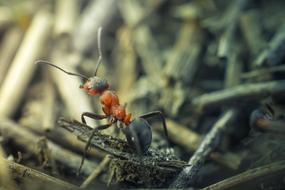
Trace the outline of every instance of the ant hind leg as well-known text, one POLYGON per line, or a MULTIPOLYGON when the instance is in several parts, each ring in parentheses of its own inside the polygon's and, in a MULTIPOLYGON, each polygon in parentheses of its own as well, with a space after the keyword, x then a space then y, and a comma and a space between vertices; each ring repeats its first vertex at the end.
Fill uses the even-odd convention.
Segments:
POLYGON ((138 117, 146 119, 149 118, 156 116, 159 116, 161 120, 163 125, 164 133, 168 143, 169 143, 169 140, 167 127, 164 115, 163 114, 161 111, 154 111, 147 113, 140 116, 138 117))

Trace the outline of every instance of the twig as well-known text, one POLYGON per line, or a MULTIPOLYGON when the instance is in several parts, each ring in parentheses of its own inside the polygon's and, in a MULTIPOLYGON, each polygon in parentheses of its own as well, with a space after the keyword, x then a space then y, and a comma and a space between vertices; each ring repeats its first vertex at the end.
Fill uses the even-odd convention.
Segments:
POLYGON ((242 173, 209 186, 203 189, 204 190, 214 190, 235 189, 243 189, 241 188, 245 187, 248 189, 255 189, 260 188, 260 183, 264 184, 269 183, 272 185, 272 180, 274 181, 278 179, 282 182, 282 176, 284 176, 285 174, 285 161, 278 161, 280 162, 275 162, 271 164, 248 170, 242 173))
POLYGON ((106 170, 107 165, 110 163, 111 159, 110 155, 106 155, 105 157, 98 166, 98 167, 93 170, 93 171, 88 177, 82 184, 80 187, 80 188, 84 189, 88 187, 92 181, 94 181, 100 174, 105 168, 106 170))
POLYGON ((264 49, 259 55, 253 63, 255 67, 258 67, 266 65, 269 66, 277 65, 281 63, 285 56, 285 25, 282 25, 271 40, 268 48, 264 49))
POLYGON ((281 80, 277 81, 274 81, 259 83, 244 84, 218 91, 209 93, 193 98, 192 102, 192 106, 196 109, 197 113, 207 108, 229 103, 229 102, 233 103, 234 101, 241 100, 243 101, 253 99, 256 101, 266 97, 270 95, 271 94, 285 92, 285 80, 281 80))
MULTIPOLYGON (((11 138, 18 144, 23 146, 29 151, 35 154, 37 153, 36 149, 35 148, 35 144, 37 144, 38 140, 40 137, 33 134, 27 130, 8 119, 2 118, 0 120, 0 128, 2 136, 6 137, 7 138, 11 138)), ((48 147, 51 151, 51 157, 76 171, 78 168, 80 164, 81 160, 81 156, 78 155, 60 147, 50 141, 47 141, 48 147)), ((97 165, 93 162, 86 160, 84 165, 81 170, 85 175, 89 175, 97 165)))
POLYGON ((278 65, 280 66, 275 66, 267 68, 262 69, 261 67, 261 69, 257 69, 249 72, 243 73, 241 76, 242 79, 249 79, 262 76, 264 75, 276 73, 282 72, 283 74, 285 71, 285 65, 278 65))
POLYGON ((15 178, 16 177, 25 181, 27 180, 27 181, 43 185, 43 184, 48 185, 52 185, 53 188, 68 189, 80 189, 74 185, 71 184, 53 177, 40 172, 36 170, 30 168, 26 166, 21 165, 16 163, 5 160, 6 163, 5 163, 9 168, 9 169, 15 178))
POLYGON ((206 135, 203 141, 199 147, 191 158, 188 163, 190 166, 185 167, 182 172, 178 175, 177 179, 169 186, 172 188, 184 188, 190 186, 188 185, 193 185, 197 177, 197 173, 200 168, 208 155, 215 149, 218 143, 221 136, 225 130, 226 129, 226 125, 233 119, 235 115, 235 111, 233 110, 228 110, 214 125, 210 132, 206 135))
POLYGON ((44 10, 40 10, 35 16, 33 20, 29 29, 25 35, 24 39, 11 66, 0 91, 0 116, 10 116, 14 113, 24 94, 26 88, 33 75, 33 73, 36 67, 34 64, 35 59, 39 56, 45 43, 48 38, 52 24, 52 19, 51 14, 44 10))

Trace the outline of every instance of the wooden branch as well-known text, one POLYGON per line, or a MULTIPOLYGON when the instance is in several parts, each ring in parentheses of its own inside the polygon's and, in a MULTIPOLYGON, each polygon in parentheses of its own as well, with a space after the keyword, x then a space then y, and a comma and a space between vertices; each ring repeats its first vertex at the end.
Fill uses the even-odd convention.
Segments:
POLYGON ((180 173, 176 179, 170 186, 172 188, 185 188, 189 186, 189 185, 193 185, 197 177, 197 173, 200 168, 209 154, 216 148, 221 137, 221 136, 225 130, 227 125, 234 117, 236 115, 234 110, 228 110, 214 125, 211 130, 205 137, 202 143, 188 162, 189 166, 185 167, 181 173, 180 173))
POLYGON ((239 101, 244 101, 254 99, 254 101, 257 101, 268 96, 272 94, 277 93, 285 92, 285 80, 280 80, 278 81, 274 81, 259 83, 244 84, 218 91, 209 93, 193 98, 192 103, 193 109, 198 112, 200 112, 207 108, 212 107, 216 107, 218 106, 236 102, 239 101))
MULTIPOLYGON (((279 180, 282 184, 282 177, 285 176, 285 161, 283 160, 284 161, 280 161, 256 168, 248 170, 242 173, 224 180, 217 183, 209 186, 205 188, 202 189, 205 190, 219 190, 242 189, 246 186, 246 189, 257 189, 261 187, 260 184, 268 184, 273 185, 273 181, 277 181, 279 178, 279 180)), ((283 183, 284 185, 284 180, 283 183)), ((281 187, 277 188, 278 189, 281 187)))

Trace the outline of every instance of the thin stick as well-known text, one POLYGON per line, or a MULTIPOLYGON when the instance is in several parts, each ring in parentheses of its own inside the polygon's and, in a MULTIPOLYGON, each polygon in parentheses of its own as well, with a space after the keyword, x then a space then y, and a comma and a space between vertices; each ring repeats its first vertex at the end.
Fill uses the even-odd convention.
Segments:
POLYGON ((189 166, 184 168, 177 178, 170 186, 172 188, 185 188, 194 183, 197 177, 197 173, 200 168, 209 154, 217 147, 219 140, 226 128, 226 125, 232 120, 235 115, 235 111, 233 110, 228 110, 214 125, 210 132, 206 135, 202 143, 188 162, 189 166))
POLYGON ((274 81, 258 83, 246 84, 238 85, 234 87, 214 92, 209 93, 196 97, 192 100, 192 105, 198 113, 199 112, 207 108, 225 104, 231 102, 231 103, 235 101, 241 100, 245 101, 254 98, 255 102, 256 101, 265 97, 269 96, 270 94, 279 93, 285 92, 285 80, 280 80, 278 81, 274 81))
POLYGON ((241 78, 245 79, 249 79, 252 78, 257 77, 268 74, 272 74, 276 72, 280 73, 281 72, 285 73, 285 65, 280 65, 276 66, 263 69, 259 69, 244 73, 241 76, 241 78))
POLYGON ((26 181, 33 182, 33 183, 36 182, 39 184, 53 185, 56 187, 64 189, 80 189, 74 185, 71 184, 53 177, 30 168, 26 166, 21 165, 16 163, 5 160, 5 164, 8 166, 11 173, 18 178, 19 178, 26 181))
POLYGON ((271 66, 277 65, 281 63, 282 63, 283 60, 285 56, 284 50, 285 36, 285 24, 283 24, 278 30, 272 38, 267 46, 257 57, 253 63, 253 66, 258 67, 266 65, 271 66))
POLYGON ((92 181, 94 181, 102 172, 107 167, 111 160, 111 156, 110 155, 106 155, 99 165, 93 171, 88 177, 82 184, 80 187, 82 189, 84 189, 88 187, 92 181))
POLYGON ((276 178, 282 178, 285 174, 285 161, 283 160, 284 161, 275 162, 267 165, 252 169, 246 171, 242 173, 209 186, 203 189, 204 190, 214 190, 235 189, 242 189, 243 187, 247 187, 247 189, 256 189, 260 188, 260 183, 271 183, 272 185, 272 180, 276 180, 276 178), (249 187, 250 183, 252 185, 249 187))

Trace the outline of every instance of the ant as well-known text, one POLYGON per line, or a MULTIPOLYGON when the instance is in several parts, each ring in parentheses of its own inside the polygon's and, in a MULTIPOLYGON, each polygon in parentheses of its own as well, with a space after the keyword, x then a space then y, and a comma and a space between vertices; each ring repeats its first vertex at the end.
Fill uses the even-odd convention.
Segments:
POLYGON ((82 123, 86 124, 85 116, 93 119, 98 120, 108 119, 110 121, 106 124, 97 126, 93 130, 91 135, 86 144, 83 157, 80 165, 79 170, 80 171, 85 159, 87 151, 90 145, 93 136, 96 131, 103 130, 108 128, 114 124, 119 124, 120 128, 124 134, 126 138, 128 143, 137 153, 141 155, 147 152, 150 146, 152 139, 152 133, 150 124, 146 121, 149 117, 159 116, 162 122, 165 135, 168 141, 168 135, 166 123, 163 114, 159 111, 155 111, 147 113, 135 118, 131 119, 131 113, 126 113, 126 106, 122 106, 119 101, 119 99, 115 92, 109 90, 109 85, 106 79, 101 78, 96 75, 99 67, 102 61, 101 42, 100 40, 102 28, 99 28, 98 33, 98 46, 99 56, 95 70, 94 76, 89 78, 82 74, 72 73, 65 70, 47 61, 41 60, 36 61, 36 64, 46 64, 50 66, 54 67, 60 70, 69 75, 77 76, 82 78, 85 82, 79 87, 88 93, 89 95, 94 96, 98 95, 101 102, 104 115, 102 115, 90 112, 86 112, 82 113, 81 117, 82 123))

